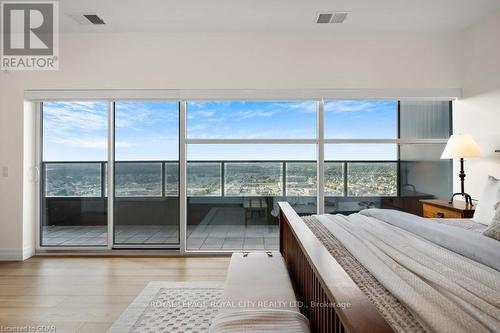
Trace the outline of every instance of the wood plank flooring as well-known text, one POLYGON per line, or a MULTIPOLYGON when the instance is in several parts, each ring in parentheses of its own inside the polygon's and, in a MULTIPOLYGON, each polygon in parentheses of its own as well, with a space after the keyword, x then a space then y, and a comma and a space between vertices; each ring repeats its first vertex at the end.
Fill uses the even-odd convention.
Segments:
POLYGON ((40 326, 55 327, 57 332, 90 332, 94 333, 105 332, 124 310, 150 281, 203 281, 224 282, 230 257, 197 257, 191 258, 169 257, 35 257, 23 262, 0 262, 0 331, 10 327, 40 326))

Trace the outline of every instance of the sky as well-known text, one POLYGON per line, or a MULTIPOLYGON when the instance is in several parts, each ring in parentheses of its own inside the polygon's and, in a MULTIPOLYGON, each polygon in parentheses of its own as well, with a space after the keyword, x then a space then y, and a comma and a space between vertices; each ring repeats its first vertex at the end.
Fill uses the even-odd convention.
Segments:
MULTIPOLYGON (((226 139, 230 138, 247 139, 314 139, 316 134, 316 103, 307 101, 246 102, 242 101, 221 102, 187 102, 187 138, 226 139)), ((106 161, 107 157, 108 104, 104 102, 44 102, 43 110, 44 161, 106 161)), ((178 102, 133 102, 117 101, 115 108, 115 160, 178 160, 178 102)), ((325 102, 325 138, 345 138, 370 139, 377 138, 392 139, 396 138, 397 101, 366 101, 337 100, 325 102)), ((187 146, 187 160, 314 160, 316 156, 316 145, 214 145, 203 144, 187 146)), ((396 158, 396 145, 372 144, 344 145, 326 145, 325 158, 330 160, 345 159, 375 159, 390 160, 396 158)))

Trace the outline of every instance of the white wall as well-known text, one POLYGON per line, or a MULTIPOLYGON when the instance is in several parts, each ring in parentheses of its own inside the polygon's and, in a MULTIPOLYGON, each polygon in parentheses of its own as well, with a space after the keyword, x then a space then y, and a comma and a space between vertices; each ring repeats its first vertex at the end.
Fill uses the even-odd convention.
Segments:
POLYGON ((407 89, 456 88, 461 86, 461 59, 457 55, 461 53, 461 35, 457 33, 424 34, 410 33, 382 33, 374 34, 346 33, 342 34, 248 33, 206 34, 201 33, 167 34, 80 34, 62 35, 60 45, 60 70, 52 72, 0 72, 0 167, 9 166, 10 177, 0 177, 0 258, 20 259, 24 248, 28 248, 32 235, 24 229, 36 216, 31 210, 34 189, 27 174, 33 165, 32 149, 23 154, 23 147, 31 147, 33 137, 27 133, 23 140, 23 130, 33 128, 31 113, 23 115, 23 92, 27 89, 156 89, 179 88, 189 89, 346 88, 400 88, 407 89))
MULTIPOLYGON (((500 12, 491 16, 480 24, 469 29, 464 33, 463 42, 463 99, 454 102, 454 132, 470 133, 480 146, 482 153, 481 157, 466 161, 465 170, 466 174, 465 189, 474 199, 479 199, 489 174, 500 177, 500 153, 495 153, 494 149, 500 149, 500 12)), ((455 177, 454 190, 459 193, 460 185, 458 177, 459 166, 457 161, 454 167, 455 177)))
POLYGON ((23 97, 22 90, 9 88, 8 81, 4 83, 3 74, 0 74, 0 167, 2 171, 0 175, 0 260, 15 259, 21 259, 23 244, 22 240, 23 212, 22 207, 23 191, 23 97), (3 176, 3 167, 9 167, 9 172, 8 177, 3 176))
POLYGON ((34 255, 35 249, 36 226, 34 222, 36 219, 37 210, 35 210, 37 197, 36 193, 37 187, 36 179, 40 177, 35 171, 34 167, 37 163, 36 154, 36 136, 38 132, 36 127, 37 123, 36 119, 37 115, 37 105, 33 102, 24 102, 24 120, 23 124, 24 138, 24 142, 23 146, 24 150, 23 157, 24 161, 23 166, 23 212, 22 235, 23 244, 22 251, 22 260, 26 259, 34 255))

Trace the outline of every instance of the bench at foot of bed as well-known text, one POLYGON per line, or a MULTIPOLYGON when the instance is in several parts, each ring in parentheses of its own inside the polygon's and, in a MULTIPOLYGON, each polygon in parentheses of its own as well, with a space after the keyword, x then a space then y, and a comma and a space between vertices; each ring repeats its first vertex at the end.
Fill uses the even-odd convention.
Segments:
POLYGON ((268 332, 285 332, 296 333, 309 332, 309 326, 307 318, 300 313, 299 304, 296 299, 290 278, 281 254, 275 252, 271 253, 234 253, 231 259, 225 284, 222 304, 223 306, 212 323, 210 331, 215 333, 246 332, 261 330, 268 332))

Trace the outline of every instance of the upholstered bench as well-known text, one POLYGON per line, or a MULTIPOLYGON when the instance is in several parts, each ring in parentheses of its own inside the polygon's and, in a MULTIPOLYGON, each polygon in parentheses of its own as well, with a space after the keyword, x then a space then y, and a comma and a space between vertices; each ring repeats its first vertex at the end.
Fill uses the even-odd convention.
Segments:
POLYGON ((229 266, 223 294, 223 306, 212 323, 210 331, 218 333, 243 332, 288 332, 292 333, 299 332, 309 332, 308 320, 300 312, 287 270, 281 254, 272 252, 272 254, 264 253, 233 253, 229 266))
POLYGON ((278 253, 272 253, 272 257, 265 253, 233 253, 230 263, 224 289, 223 299, 238 307, 253 308, 276 308, 288 310, 299 311, 297 305, 295 294, 282 256, 278 253))

